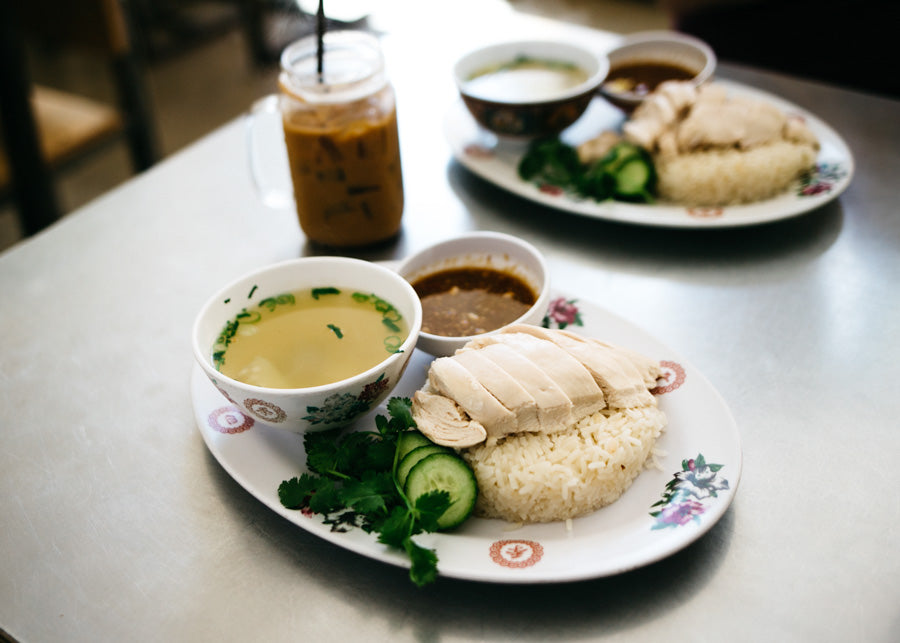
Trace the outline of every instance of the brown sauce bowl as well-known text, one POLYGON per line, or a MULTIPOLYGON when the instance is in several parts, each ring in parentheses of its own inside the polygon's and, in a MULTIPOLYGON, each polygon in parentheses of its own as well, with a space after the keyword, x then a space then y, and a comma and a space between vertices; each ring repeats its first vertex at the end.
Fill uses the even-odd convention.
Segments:
MULTIPOLYGON (((675 31, 660 30, 635 33, 625 37, 621 44, 607 53, 609 64, 609 77, 614 75, 616 69, 627 64, 656 64, 687 70, 690 74, 690 81, 699 86, 713 77, 717 63, 717 58, 711 47, 701 40, 675 31)), ((642 92, 622 91, 614 91, 604 82, 599 86, 598 93, 610 103, 628 113, 632 112, 644 99, 647 94, 642 92)))
MULTIPOLYGON (((528 242, 507 234, 486 231, 471 233, 424 248, 403 260, 397 268, 397 272, 412 285, 423 278, 448 270, 460 268, 488 268, 512 275, 526 284, 535 296, 535 300, 525 313, 508 323, 541 324, 548 308, 550 296, 550 282, 546 264, 540 252, 528 242)), ((497 332, 498 328, 485 333, 451 337, 420 331, 416 348, 437 357, 453 355, 456 351, 477 336, 497 332)))

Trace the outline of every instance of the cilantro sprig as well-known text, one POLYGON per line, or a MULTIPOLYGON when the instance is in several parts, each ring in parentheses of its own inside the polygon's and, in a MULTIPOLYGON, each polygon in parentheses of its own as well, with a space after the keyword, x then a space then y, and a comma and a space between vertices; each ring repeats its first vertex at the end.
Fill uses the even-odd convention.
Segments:
POLYGON ((401 434, 416 427, 409 398, 393 397, 387 404, 388 417, 376 415, 375 430, 342 434, 341 429, 304 434, 304 444, 309 472, 282 482, 278 489, 279 500, 287 508, 308 510, 325 516, 325 521, 333 530, 342 531, 353 525, 378 535, 378 542, 405 551, 411 562, 409 577, 419 587, 435 582, 438 559, 435 551, 418 545, 412 538, 420 533, 437 531, 437 521, 450 505, 450 495, 445 491, 430 491, 411 501, 405 494, 397 479, 398 441, 401 434))

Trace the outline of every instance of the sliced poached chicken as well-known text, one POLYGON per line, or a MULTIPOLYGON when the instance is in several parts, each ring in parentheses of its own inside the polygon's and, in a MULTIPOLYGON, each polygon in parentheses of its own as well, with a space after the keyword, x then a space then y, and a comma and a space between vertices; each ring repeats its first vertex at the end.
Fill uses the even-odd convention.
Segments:
POLYGON ((592 378, 605 394, 611 407, 620 408, 630 408, 652 404, 652 396, 647 389, 643 373, 628 354, 611 345, 589 340, 570 332, 526 325, 514 325, 507 330, 511 333, 526 333, 554 344, 569 355, 591 374, 592 378))
POLYGON ((516 431, 516 415, 485 388, 479 380, 453 357, 440 357, 433 362, 428 372, 428 381, 434 391, 454 400, 469 417, 478 422, 488 430, 491 435, 501 436, 516 431))
POLYGON ((487 441, 491 443, 507 435, 526 432, 555 433, 569 429, 581 420, 606 407, 629 408, 657 404, 650 391, 661 372, 658 363, 638 353, 566 331, 527 325, 513 325, 498 333, 475 338, 453 356, 436 359, 429 369, 427 386, 413 396, 412 412, 420 431, 438 444, 463 448, 487 441))
POLYGON ((471 341, 460 352, 475 350, 490 344, 504 344, 529 361, 542 371, 559 387, 572 403, 572 410, 576 420, 591 414, 605 407, 606 403, 602 390, 584 364, 554 343, 527 333, 510 331, 479 337, 471 341))
POLYGON ((445 396, 420 390, 415 393, 412 399, 412 403, 417 424, 421 427, 427 427, 427 436, 435 443, 456 448, 465 448, 484 442, 487 437, 486 429, 479 423, 469 418, 453 400, 445 396))
POLYGON ((573 403, 563 390, 539 367, 507 345, 503 344, 490 344, 477 351, 493 363, 494 367, 516 379, 535 401, 539 427, 537 431, 552 432, 553 427, 574 422, 573 403))

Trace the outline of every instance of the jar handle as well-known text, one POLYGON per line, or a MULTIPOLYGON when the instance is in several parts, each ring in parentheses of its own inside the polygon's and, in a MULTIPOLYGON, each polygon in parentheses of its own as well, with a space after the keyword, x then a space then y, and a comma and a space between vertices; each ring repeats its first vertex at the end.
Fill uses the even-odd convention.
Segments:
POLYGON ((246 127, 246 139, 251 179, 259 197, 265 205, 274 208, 282 208, 293 204, 293 195, 287 153, 284 145, 283 130, 278 94, 271 94, 260 99, 253 104, 245 117, 246 127))

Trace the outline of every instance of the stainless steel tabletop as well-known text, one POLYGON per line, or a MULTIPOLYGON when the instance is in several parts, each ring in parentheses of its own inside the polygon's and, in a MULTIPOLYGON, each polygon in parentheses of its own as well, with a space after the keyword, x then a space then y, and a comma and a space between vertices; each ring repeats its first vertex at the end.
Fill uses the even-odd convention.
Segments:
POLYGON ((603 51, 618 37, 503 11, 475 21, 468 10, 423 30, 411 2, 402 16, 385 19, 387 61, 398 93, 407 202, 402 236, 394 244, 355 255, 372 260, 395 259, 439 239, 477 228, 511 233, 535 243, 546 256, 555 285, 627 318, 691 360, 722 394, 736 419, 743 445, 743 476, 732 507, 704 537, 677 554, 629 573, 584 582, 526 586, 443 579, 425 590, 412 587, 404 570, 331 545, 278 516, 238 485, 209 453, 195 424, 190 393, 190 326, 202 302, 222 284, 260 265, 317 252, 305 244, 291 209, 270 210, 258 202, 248 176, 242 121, 236 121, 0 256, 0 472, 0 629, 21 641, 172 640, 345 641, 658 640, 900 641, 900 497, 897 365, 900 361, 900 216, 896 205, 900 127, 900 102, 724 64, 718 76, 772 92, 815 113, 843 136, 856 158, 856 176, 841 198, 814 212, 772 224, 723 230, 667 229, 614 223, 557 212, 510 195, 467 172, 453 160, 441 130, 442 115, 455 94, 448 68, 459 52, 493 37, 539 36, 587 41, 603 51))

